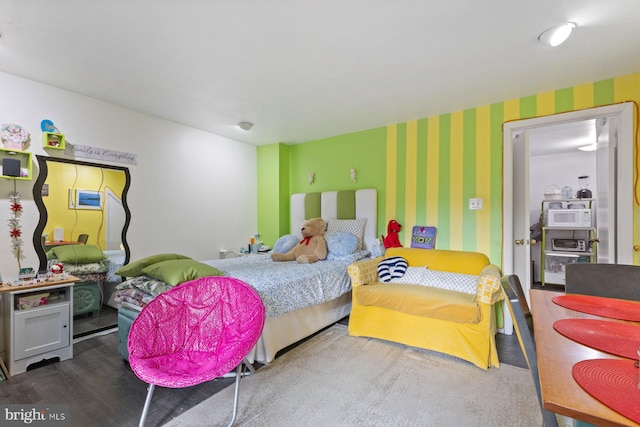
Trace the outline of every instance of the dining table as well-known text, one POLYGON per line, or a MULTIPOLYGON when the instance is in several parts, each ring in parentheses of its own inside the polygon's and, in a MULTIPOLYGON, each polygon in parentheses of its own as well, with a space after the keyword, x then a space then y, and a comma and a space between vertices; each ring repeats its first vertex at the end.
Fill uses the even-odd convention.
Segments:
MULTIPOLYGON (((640 426, 639 424, 617 412, 601 402, 583 389, 573 376, 574 365, 589 359, 625 359, 616 355, 595 349, 568 338, 554 329, 554 322, 564 319, 606 319, 603 317, 563 307, 552 301, 554 297, 565 295, 565 293, 541 289, 530 289, 530 298, 542 399, 544 408, 558 414, 599 426, 640 426)), ((606 318, 607 321, 635 324, 640 325, 636 322, 606 318)))

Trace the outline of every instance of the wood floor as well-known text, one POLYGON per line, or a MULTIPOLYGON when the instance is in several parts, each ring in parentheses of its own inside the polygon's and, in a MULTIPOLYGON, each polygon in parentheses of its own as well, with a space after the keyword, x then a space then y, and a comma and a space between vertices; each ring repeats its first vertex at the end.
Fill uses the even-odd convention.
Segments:
MULTIPOLYGON (((87 339, 74 343, 74 358, 35 369, 0 383, 0 402, 26 404, 69 404, 70 426, 120 427, 137 425, 146 395, 146 385, 135 376, 127 363, 122 360, 117 351, 117 332, 87 339)), ((147 419, 146 426, 160 426, 234 382, 232 378, 223 378, 185 389, 156 388, 147 419)), ((497 344, 501 363, 526 367, 516 336, 497 334, 497 344)), ((242 382, 240 388, 240 405, 248 403, 242 401, 242 382)), ((348 317, 338 323, 348 324, 348 317)), ((228 409, 231 415, 232 404, 230 400, 228 409)))

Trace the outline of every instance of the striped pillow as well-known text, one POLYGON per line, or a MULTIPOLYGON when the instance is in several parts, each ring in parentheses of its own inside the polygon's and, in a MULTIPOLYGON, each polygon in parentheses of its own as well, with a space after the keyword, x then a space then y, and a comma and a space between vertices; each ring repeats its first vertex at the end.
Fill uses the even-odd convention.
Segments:
POLYGON ((399 257, 390 257, 379 262, 378 267, 378 276, 382 282, 388 282, 394 278, 400 278, 406 273, 408 264, 405 258, 399 257))

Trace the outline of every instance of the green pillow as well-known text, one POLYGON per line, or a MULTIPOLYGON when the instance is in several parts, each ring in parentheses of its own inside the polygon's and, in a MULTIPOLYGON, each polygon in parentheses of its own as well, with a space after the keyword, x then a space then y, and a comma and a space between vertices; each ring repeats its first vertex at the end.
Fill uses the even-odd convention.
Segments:
POLYGON ((191 259, 175 259, 160 262, 148 266, 142 269, 143 274, 157 280, 163 281, 172 286, 188 281, 208 276, 223 276, 224 273, 213 267, 191 259))
POLYGON ((91 263, 97 262, 108 258, 98 246, 80 244, 78 245, 62 245, 54 247, 47 252, 47 259, 57 259, 63 263, 74 263, 76 264, 91 263))
POLYGON ((122 277, 137 277, 143 275, 142 269, 146 267, 162 261, 180 259, 191 259, 191 258, 178 254, 167 253, 165 254, 158 254, 150 256, 128 264, 122 267, 114 273, 122 277))

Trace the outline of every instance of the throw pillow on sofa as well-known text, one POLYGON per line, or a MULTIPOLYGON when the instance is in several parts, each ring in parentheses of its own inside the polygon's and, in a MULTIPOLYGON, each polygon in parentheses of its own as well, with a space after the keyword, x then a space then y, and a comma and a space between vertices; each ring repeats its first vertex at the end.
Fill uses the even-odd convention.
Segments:
POLYGON ((401 278, 406 273, 408 266, 406 259, 399 257, 391 257, 380 261, 377 268, 380 281, 384 282, 388 282, 394 278, 401 278))

